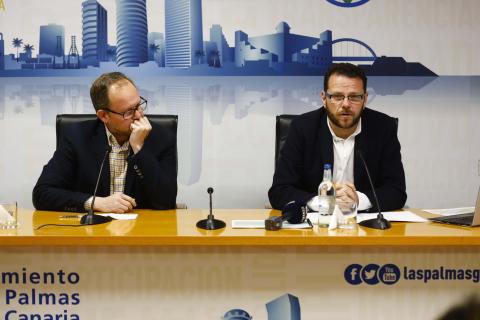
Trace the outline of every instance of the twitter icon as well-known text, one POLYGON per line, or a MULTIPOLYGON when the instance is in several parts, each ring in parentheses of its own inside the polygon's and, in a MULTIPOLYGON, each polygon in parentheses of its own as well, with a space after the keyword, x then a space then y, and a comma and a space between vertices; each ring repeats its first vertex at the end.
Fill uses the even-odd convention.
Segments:
POLYGON ((378 273, 380 266, 376 264, 369 264, 365 266, 364 266, 361 272, 361 276, 364 283, 371 285, 379 284, 378 273))

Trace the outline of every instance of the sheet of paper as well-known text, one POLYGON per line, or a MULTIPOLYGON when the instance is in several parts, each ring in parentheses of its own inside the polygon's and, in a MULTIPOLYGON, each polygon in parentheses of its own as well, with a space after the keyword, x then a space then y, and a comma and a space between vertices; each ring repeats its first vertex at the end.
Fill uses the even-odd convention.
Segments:
MULTIPOLYGON (((264 229, 265 227, 265 221, 263 220, 232 220, 232 228, 237 229, 264 229)), ((289 224, 288 222, 284 222, 282 228, 285 229, 301 229, 312 228, 312 226, 306 222, 299 224, 289 224)))
MULTIPOLYGON (((393 212, 384 212, 382 213, 385 218, 390 221, 409 222, 425 222, 429 221, 409 211, 395 211, 393 212)), ((357 215, 357 221, 358 223, 365 220, 376 218, 378 213, 363 213, 357 215)))
POLYGON ((474 211, 474 207, 461 207, 457 208, 437 209, 423 209, 423 211, 434 214, 442 215, 443 216, 447 216, 460 214, 473 213, 474 211))
POLYGON ((138 214, 121 214, 111 213, 107 213, 105 214, 99 214, 99 215, 112 217, 113 218, 116 220, 134 220, 137 218, 138 214))

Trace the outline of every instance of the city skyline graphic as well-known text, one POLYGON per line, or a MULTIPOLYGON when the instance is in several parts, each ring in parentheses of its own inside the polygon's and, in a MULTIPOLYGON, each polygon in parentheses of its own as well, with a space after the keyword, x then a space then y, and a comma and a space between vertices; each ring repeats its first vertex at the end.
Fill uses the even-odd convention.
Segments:
MULTIPOLYGON (((235 31, 233 43, 229 44, 220 24, 204 26, 202 22, 202 0, 165 0, 165 32, 149 32, 147 22, 147 0, 116 0, 116 43, 108 43, 108 12, 99 0, 83 0, 81 4, 80 19, 82 23, 82 35, 66 35, 64 26, 52 22, 39 26, 39 48, 23 41, 21 35, 7 40, 0 32, 0 76, 88 76, 125 68, 130 72, 152 75, 158 74, 171 75, 224 75, 243 76, 279 75, 284 76, 323 75, 332 63, 349 62, 360 65, 368 75, 391 76, 437 76, 434 72, 418 62, 407 62, 403 57, 387 57, 361 40, 353 37, 334 38, 334 32, 328 29, 320 31, 317 37, 292 33, 287 21, 279 21, 270 34, 250 35, 243 31, 246 25, 235 31), (208 38, 204 36, 203 28, 208 28, 208 38)), ((360 2, 346 2, 352 4, 360 2)))
MULTIPOLYGON (((287 293, 267 303, 266 302, 266 307, 268 316, 268 320, 301 320, 301 316, 300 303, 298 297, 287 293)), ((253 318, 248 312, 242 309, 235 308, 235 309, 228 310, 222 318, 221 316, 221 320, 252 320, 253 318)))

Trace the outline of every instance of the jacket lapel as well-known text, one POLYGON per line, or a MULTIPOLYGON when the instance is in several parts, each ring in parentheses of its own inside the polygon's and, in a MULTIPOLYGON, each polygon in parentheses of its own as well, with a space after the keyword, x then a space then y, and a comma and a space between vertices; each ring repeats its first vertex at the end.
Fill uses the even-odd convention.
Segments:
POLYGON ((367 181, 367 177, 365 169, 361 159, 358 154, 360 151, 367 164, 368 162, 368 150, 366 149, 368 146, 367 139, 366 135, 368 134, 368 129, 365 125, 364 117, 362 115, 362 131, 355 137, 354 154, 353 153, 354 159, 354 182, 358 190, 359 182, 367 181))
POLYGON ((325 109, 323 108, 321 113, 320 120, 319 132, 319 136, 317 140, 317 148, 319 148, 321 157, 320 162, 321 166, 319 169, 323 176, 323 168, 324 164, 332 164, 332 173, 333 171, 334 162, 333 151, 333 139, 330 131, 327 124, 327 117, 325 109))
MULTIPOLYGON (((125 180, 125 184, 124 193, 131 196, 132 197, 136 197, 132 193, 134 181, 134 170, 132 166, 133 165, 129 163, 127 167, 127 171, 125 180)), ((131 148, 129 150, 129 156, 130 158, 133 154, 133 152, 131 148)))
MULTIPOLYGON (((108 144, 107 139, 105 128, 103 123, 98 120, 98 125, 95 134, 92 138, 93 155, 95 163, 95 177, 94 186, 96 183, 96 179, 106 152, 108 144)), ((97 195, 102 196, 108 196, 110 193, 110 169, 109 158, 107 155, 100 178, 97 193, 97 195)))

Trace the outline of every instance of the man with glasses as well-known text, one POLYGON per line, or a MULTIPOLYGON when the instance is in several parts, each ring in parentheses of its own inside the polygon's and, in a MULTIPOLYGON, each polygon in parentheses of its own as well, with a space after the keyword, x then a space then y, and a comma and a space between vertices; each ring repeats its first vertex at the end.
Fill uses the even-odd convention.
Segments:
POLYGON ((287 203, 295 199, 314 208, 319 185, 323 178, 324 164, 333 164, 332 178, 336 186, 336 198, 345 201, 352 201, 357 204, 359 210, 377 210, 366 172, 358 155, 358 150, 362 154, 369 169, 377 196, 382 210, 393 210, 402 208, 406 200, 405 176, 401 159, 400 144, 397 135, 397 123, 395 119, 377 111, 366 108, 368 98, 367 87, 367 79, 362 69, 349 63, 333 64, 324 77, 324 91, 320 94, 324 106, 317 110, 300 115, 292 121, 288 136, 277 164, 269 194, 270 204, 277 209, 281 209, 287 203))
POLYGON ((71 211, 78 212, 87 211, 91 208, 94 189, 102 160, 109 149, 108 156, 100 178, 98 190, 93 209, 94 211, 122 213, 130 211, 134 208, 171 209, 175 207, 177 191, 176 154, 176 137, 161 127, 150 123, 145 114, 148 102, 140 96, 133 81, 120 72, 105 73, 95 80, 90 89, 90 94, 98 120, 80 122, 69 126, 52 158, 45 167, 33 191, 33 205, 40 210, 71 211))

